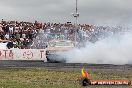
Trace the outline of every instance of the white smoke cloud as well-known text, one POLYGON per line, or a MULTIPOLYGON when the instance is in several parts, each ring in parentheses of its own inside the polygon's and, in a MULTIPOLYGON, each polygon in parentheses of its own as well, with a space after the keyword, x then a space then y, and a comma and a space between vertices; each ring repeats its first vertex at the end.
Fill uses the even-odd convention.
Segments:
POLYGON ((121 32, 104 39, 100 40, 93 44, 94 43, 88 43, 86 47, 79 49, 75 49, 71 51, 66 54, 68 64, 69 63, 86 63, 103 64, 131 64, 132 62, 132 31, 128 31, 126 32, 121 32))

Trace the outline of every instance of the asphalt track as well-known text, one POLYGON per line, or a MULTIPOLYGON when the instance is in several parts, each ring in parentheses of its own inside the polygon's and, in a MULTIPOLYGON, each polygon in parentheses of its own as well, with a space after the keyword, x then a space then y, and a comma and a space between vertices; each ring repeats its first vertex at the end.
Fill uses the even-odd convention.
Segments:
POLYGON ((41 61, 2 61, 1 59, 0 64, 0 68, 9 68, 7 67, 11 68, 9 67, 13 68, 11 67, 18 68, 35 68, 33 67, 37 68, 35 67, 39 68, 43 68, 54 69, 79 69, 83 67, 86 68, 90 69, 88 68, 95 69, 105 69, 120 70, 131 70, 132 72, 132 65, 119 65, 105 64, 94 64, 80 63, 49 63, 41 61))

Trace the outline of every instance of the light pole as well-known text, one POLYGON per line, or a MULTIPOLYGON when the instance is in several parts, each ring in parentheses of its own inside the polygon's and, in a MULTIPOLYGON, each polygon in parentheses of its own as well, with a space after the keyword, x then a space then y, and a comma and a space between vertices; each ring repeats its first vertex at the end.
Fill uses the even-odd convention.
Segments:
POLYGON ((73 16, 75 19, 75 45, 76 47, 77 39, 76 41, 77 37, 77 34, 76 34, 78 26, 78 19, 79 15, 78 10, 78 0, 76 0, 76 10, 74 14, 73 12, 73 16))

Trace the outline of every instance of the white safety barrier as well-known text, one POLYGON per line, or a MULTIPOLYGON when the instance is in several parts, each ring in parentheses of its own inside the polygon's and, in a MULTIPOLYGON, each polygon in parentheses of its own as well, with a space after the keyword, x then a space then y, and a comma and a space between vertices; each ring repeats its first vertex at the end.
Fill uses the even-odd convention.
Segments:
POLYGON ((3 50, 5 49, 0 49, 0 60, 46 60, 45 51, 45 49, 7 49, 3 50))

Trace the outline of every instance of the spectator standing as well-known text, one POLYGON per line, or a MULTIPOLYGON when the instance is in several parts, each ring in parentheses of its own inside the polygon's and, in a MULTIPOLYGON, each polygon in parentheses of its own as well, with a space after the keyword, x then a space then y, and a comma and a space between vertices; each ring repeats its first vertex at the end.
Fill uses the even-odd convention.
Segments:
POLYGON ((14 28, 11 24, 11 26, 9 26, 9 32, 12 34, 14 32, 14 28))
POLYGON ((9 40, 10 36, 8 32, 7 34, 6 32, 5 39, 9 40))

